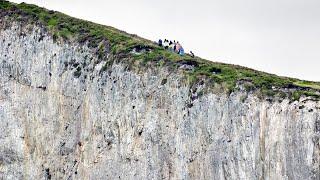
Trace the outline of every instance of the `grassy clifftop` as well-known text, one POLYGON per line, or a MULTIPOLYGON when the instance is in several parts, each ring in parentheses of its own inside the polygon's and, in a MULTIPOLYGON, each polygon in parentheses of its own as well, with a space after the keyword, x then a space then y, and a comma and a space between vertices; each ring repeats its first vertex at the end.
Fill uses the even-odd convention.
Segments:
POLYGON ((245 88, 249 91, 254 90, 260 90, 262 95, 267 96, 278 96, 283 98, 288 97, 294 100, 298 100, 302 94, 315 99, 320 99, 320 83, 300 80, 292 78, 282 77, 262 72, 239 66, 214 62, 202 59, 198 57, 193 58, 189 55, 181 56, 170 52, 158 46, 150 41, 125 32, 121 31, 109 26, 105 26, 86 21, 71 17, 62 13, 45 9, 37 6, 24 3, 16 4, 0 0, 0 19, 4 18, 28 24, 37 24, 45 27, 52 36, 54 40, 75 41, 82 44, 86 44, 91 48, 95 49, 98 56, 101 60, 109 61, 106 57, 106 52, 111 52, 112 55, 126 58, 138 65, 146 67, 151 66, 169 66, 172 70, 179 69, 183 66, 193 67, 186 69, 181 69, 191 83, 194 84, 205 81, 210 84, 219 84, 229 92, 234 91, 238 82, 242 83, 245 88), (137 49, 140 53, 131 53, 137 49))

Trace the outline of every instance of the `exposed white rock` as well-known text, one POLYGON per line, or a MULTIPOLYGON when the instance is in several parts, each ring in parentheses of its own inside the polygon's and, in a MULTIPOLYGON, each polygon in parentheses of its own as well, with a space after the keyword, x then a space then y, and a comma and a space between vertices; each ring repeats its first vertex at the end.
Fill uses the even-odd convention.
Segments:
POLYGON ((56 43, 40 27, 35 27, 30 31, 16 24, 10 28, 0 30, 0 179, 154 179, 306 179, 320 179, 320 152, 319 148, 320 126, 320 103, 311 101, 291 103, 287 100, 272 103, 262 100, 251 94, 243 101, 243 92, 237 92, 230 95, 208 93, 191 101, 189 88, 181 82, 181 75, 169 73, 164 69, 160 71, 149 70, 139 74, 128 71, 120 64, 113 64, 111 73, 100 73, 103 64, 95 64, 99 61, 88 48, 76 44, 56 43), (21 31, 26 31, 27 36, 21 36, 21 31), (168 79, 162 86, 162 79, 168 79))

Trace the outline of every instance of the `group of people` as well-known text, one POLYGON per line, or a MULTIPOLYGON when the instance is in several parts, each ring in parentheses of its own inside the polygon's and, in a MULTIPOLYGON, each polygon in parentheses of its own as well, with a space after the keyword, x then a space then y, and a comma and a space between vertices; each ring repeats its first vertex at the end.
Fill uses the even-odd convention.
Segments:
MULTIPOLYGON (((162 39, 159 39, 158 44, 159 46, 164 47, 164 48, 176 53, 182 56, 183 55, 185 54, 184 49, 179 42, 179 41, 176 42, 175 40, 173 41, 165 39, 163 42, 162 39)), ((190 53, 193 58, 194 56, 194 55, 191 50, 190 53)))

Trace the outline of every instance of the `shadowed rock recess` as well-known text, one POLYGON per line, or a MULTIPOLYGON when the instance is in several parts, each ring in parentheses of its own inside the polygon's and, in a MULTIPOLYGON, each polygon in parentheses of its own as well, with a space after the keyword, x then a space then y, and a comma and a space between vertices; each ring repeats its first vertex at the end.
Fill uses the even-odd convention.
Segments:
POLYGON ((0 179, 196 179, 297 179, 320 179, 320 147, 319 143, 320 127, 319 83, 305 81, 277 76, 237 66, 210 62, 199 58, 193 59, 189 56, 179 57, 158 47, 149 41, 112 28, 76 19, 60 13, 25 4, 15 4, 0 0, 0 156, 0 179), (66 23, 74 23, 71 27, 78 27, 73 29, 66 23))

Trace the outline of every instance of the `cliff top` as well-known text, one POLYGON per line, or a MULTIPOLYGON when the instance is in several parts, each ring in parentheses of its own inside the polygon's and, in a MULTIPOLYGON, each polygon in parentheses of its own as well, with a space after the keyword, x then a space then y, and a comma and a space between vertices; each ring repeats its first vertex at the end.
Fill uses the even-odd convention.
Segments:
POLYGON ((34 5, 23 3, 17 4, 6 1, 0 0, 0 19, 8 19, 22 23, 39 25, 45 28, 52 36, 54 40, 58 41, 75 42, 86 45, 90 48, 94 49, 98 57, 102 60, 107 61, 106 65, 103 69, 107 70, 109 63, 106 56, 107 52, 114 56, 123 57, 131 60, 127 62, 142 67, 149 67, 153 66, 160 67, 168 67, 172 70, 176 70, 180 69, 186 76, 191 84, 195 84, 204 82, 215 84, 220 84, 225 90, 232 92, 237 88, 236 84, 240 82, 247 91, 259 90, 263 96, 277 96, 283 98, 288 97, 293 100, 297 100, 303 95, 319 100, 320 98, 320 83, 278 76, 235 65, 214 62, 202 59, 199 57, 191 57, 190 55, 180 56, 174 53, 168 51, 149 40, 125 32, 109 26, 106 26, 71 17, 62 13, 45 9, 34 5))

